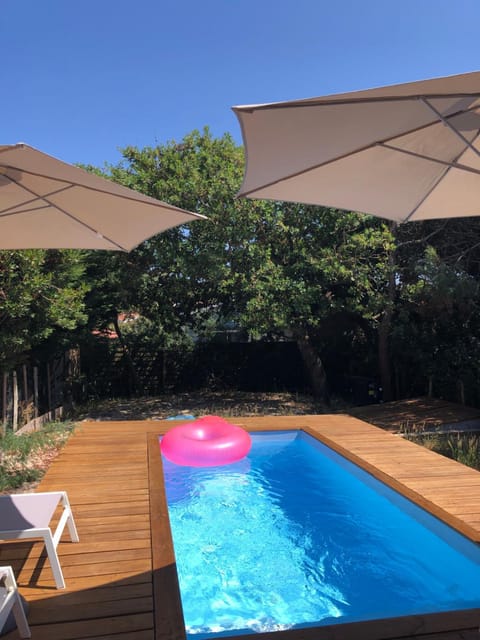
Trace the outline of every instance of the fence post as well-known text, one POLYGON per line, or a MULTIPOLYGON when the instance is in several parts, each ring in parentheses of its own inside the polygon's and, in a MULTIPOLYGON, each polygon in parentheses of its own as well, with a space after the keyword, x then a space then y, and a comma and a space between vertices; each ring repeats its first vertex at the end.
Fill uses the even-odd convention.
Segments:
POLYGON ((22 419, 23 423, 28 422, 31 416, 31 409, 29 396, 28 379, 28 375, 27 364, 22 365, 23 381, 23 403, 22 401, 23 412, 22 410, 23 415, 22 419))
POLYGON ((2 402, 2 427, 3 435, 5 435, 7 430, 7 406, 8 398, 7 394, 8 382, 8 373, 3 373, 3 379, 2 402))
POLYGON ((52 403, 51 382, 51 376, 50 365, 47 361, 46 365, 47 377, 47 392, 48 406, 48 410, 51 414, 52 408, 52 403))
POLYGON ((34 419, 38 418, 39 414, 39 400, 38 377, 38 367, 34 365, 33 370, 34 395, 34 419))
POLYGON ((12 380, 13 388, 13 423, 12 427, 14 432, 16 432, 18 428, 18 407, 19 401, 18 386, 17 373, 15 369, 12 373, 13 382, 12 380))

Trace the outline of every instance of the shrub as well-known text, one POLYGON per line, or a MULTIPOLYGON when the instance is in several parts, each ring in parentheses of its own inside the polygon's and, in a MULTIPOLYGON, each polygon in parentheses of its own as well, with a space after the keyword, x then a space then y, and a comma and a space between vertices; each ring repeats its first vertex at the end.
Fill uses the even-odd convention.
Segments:
POLYGON ((39 431, 17 435, 9 432, 0 440, 0 492, 6 492, 18 489, 27 483, 37 482, 44 474, 50 461, 66 441, 73 430, 73 423, 58 422, 54 423, 48 423, 39 431))

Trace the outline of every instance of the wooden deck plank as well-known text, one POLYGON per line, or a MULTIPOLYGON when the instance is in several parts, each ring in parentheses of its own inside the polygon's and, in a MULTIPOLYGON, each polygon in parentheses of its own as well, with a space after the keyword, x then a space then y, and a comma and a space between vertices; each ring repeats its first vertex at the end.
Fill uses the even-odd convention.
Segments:
POLYGON ((88 605, 88 615, 90 619, 120 616, 142 613, 151 613, 153 606, 153 601, 152 594, 139 597, 132 597, 128 594, 123 593, 121 599, 102 601, 82 601, 75 603, 64 601, 60 605, 52 603, 48 608, 43 602, 41 606, 32 606, 31 612, 29 616, 29 620, 30 624, 35 625, 58 623, 81 619, 84 608, 88 605))
MULTIPOLYGON (((71 590, 62 594, 61 599, 62 607, 68 605, 76 605, 80 604, 87 605, 91 603, 111 602, 114 601, 135 598, 144 598, 152 597, 152 586, 150 582, 142 582, 138 583, 122 584, 114 586, 103 586, 93 587, 89 589, 71 590)), ((50 598, 49 602, 45 599, 52 595, 51 591, 45 590, 42 591, 37 588, 24 589, 24 595, 28 596, 29 600, 45 600, 42 605, 45 611, 58 606, 58 598, 50 598)))
MULTIPOLYGON (((123 633, 137 634, 140 632, 149 631, 152 639, 154 635, 153 617, 151 612, 143 613, 121 615, 117 615, 109 617, 94 618, 49 624, 32 625, 32 637, 36 640, 80 640, 93 638, 92 632, 101 630, 102 638, 109 635, 123 640, 123 633)), ((136 638, 139 635, 132 635, 136 638)), ((39 607, 39 602, 35 604, 39 607)), ((6 638, 12 634, 7 634, 6 638)))
POLYGON ((128 586, 144 584, 148 584, 151 588, 152 580, 151 571, 140 573, 134 573, 118 571, 112 574, 90 575, 86 572, 83 576, 72 577, 69 581, 65 590, 61 592, 56 589, 53 579, 44 580, 20 587, 21 592, 32 599, 48 599, 61 604, 61 597, 68 593, 81 592, 87 593, 94 589, 101 587, 115 589, 119 586, 128 586))
MULTIPOLYGON (((63 591, 56 590, 48 561, 38 543, 24 542, 4 543, 0 545, 0 562, 11 563, 16 569, 21 592, 31 605, 32 640, 157 640, 161 638, 179 640, 184 632, 170 616, 159 612, 178 607, 177 593, 167 589, 176 578, 172 550, 169 540, 150 533, 158 527, 165 527, 164 516, 154 505, 165 499, 160 478, 149 488, 148 434, 161 434, 176 424, 168 421, 133 421, 129 422, 82 422, 44 478, 39 488, 44 491, 63 489, 68 491, 80 536, 79 544, 68 542, 68 534, 58 547, 67 586, 63 591), (156 607, 152 598, 154 586, 169 597, 162 607, 156 607), (162 557, 162 568, 153 570, 153 555, 162 557)), ((459 529, 475 540, 480 541, 480 474, 395 435, 385 432, 354 417, 337 414, 329 416, 279 416, 235 418, 234 422, 254 431, 304 428, 333 448, 459 529)), ((420 622, 402 627, 404 637, 418 637, 428 632, 431 639, 460 637, 470 632, 458 622, 463 632, 451 627, 446 635, 436 624, 420 622)), ((397 638, 395 628, 386 626, 391 630, 375 637, 397 638)), ((13 632, 5 636, 5 640, 16 640, 19 636, 13 632)), ((347 637, 358 637, 359 629, 351 631, 347 637)), ((329 631, 331 638, 339 638, 337 631, 329 631)))
MULTIPOLYGON (((92 535, 87 543, 81 540, 78 544, 68 544, 62 545, 62 557, 77 556, 81 557, 84 555, 93 553, 115 553, 122 550, 136 552, 141 549, 150 549, 151 545, 150 536, 149 532, 141 537, 135 538, 131 538, 130 533, 122 538, 124 539, 116 540, 115 551, 112 552, 112 543, 110 539, 98 540, 92 535)), ((5 546, 2 550, 2 561, 7 562, 12 560, 25 558, 25 555, 28 554, 29 559, 37 558, 45 554, 43 546, 41 542, 18 542, 14 541, 5 546)))

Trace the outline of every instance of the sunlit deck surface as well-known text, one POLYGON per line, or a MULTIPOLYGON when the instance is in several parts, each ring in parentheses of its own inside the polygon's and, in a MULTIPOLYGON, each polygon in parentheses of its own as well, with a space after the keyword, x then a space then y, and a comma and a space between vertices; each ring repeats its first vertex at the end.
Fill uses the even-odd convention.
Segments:
MULTIPOLYGON (((82 422, 50 468, 38 489, 43 491, 64 489, 69 493, 81 543, 70 543, 66 533, 58 548, 67 587, 63 592, 55 589, 50 567, 36 542, 0 543, 0 565, 12 564, 22 593, 30 605, 29 619, 33 640, 180 640, 183 636, 175 585, 176 575, 164 499, 156 436, 175 425, 173 421, 130 421, 126 422, 82 422)), ((480 542, 480 473, 355 418, 341 415, 236 418, 231 421, 253 430, 288 429, 303 428, 436 515, 476 542, 480 542)), ((394 638, 411 638, 437 640, 479 638, 480 608, 470 612, 401 618, 374 624, 364 623, 255 635, 271 639, 336 640, 394 638)), ((19 638, 16 631, 4 636, 9 640, 19 638)))

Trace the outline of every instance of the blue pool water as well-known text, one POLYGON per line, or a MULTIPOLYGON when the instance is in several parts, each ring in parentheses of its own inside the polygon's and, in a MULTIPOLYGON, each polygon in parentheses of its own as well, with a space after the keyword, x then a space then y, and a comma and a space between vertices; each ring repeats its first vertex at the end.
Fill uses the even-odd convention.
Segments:
POLYGON ((170 521, 174 543, 187 636, 198 640, 211 634, 257 632, 480 607, 480 548, 302 431, 253 434, 251 454, 243 461, 224 467, 196 468, 177 466, 163 459, 170 521))

